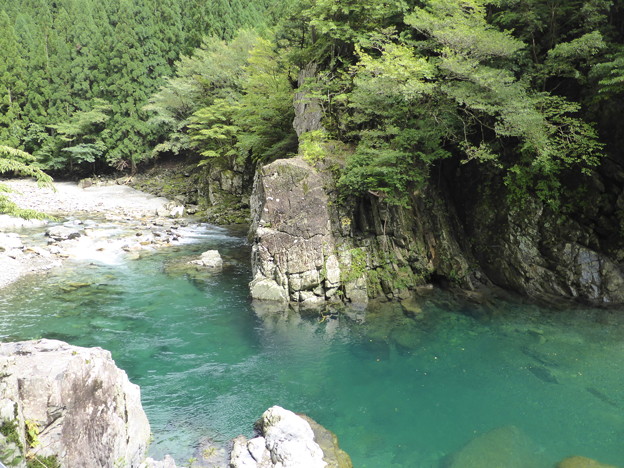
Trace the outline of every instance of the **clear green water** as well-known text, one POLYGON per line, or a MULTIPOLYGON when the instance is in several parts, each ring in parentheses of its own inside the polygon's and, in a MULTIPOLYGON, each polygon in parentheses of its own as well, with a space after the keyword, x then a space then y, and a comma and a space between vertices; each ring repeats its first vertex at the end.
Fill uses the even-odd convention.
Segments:
POLYGON ((0 338, 5 341, 49 337, 84 346, 99 346, 110 350, 116 361, 142 389, 143 402, 155 436, 150 452, 157 457, 170 452, 181 465, 192 456, 200 438, 223 442, 241 433, 250 435, 253 422, 274 403, 307 414, 338 434, 342 447, 351 455, 355 467, 439 467, 444 456, 455 452, 476 437, 498 427, 514 425, 535 441, 533 449, 548 467, 565 456, 579 454, 617 465, 624 462, 624 328, 617 312, 573 311, 554 313, 525 305, 501 304, 485 309, 462 304, 440 294, 422 300, 422 313, 410 318, 397 307, 388 305, 366 312, 346 312, 325 320, 285 313, 264 315, 253 310, 248 300, 246 284, 249 280, 248 249, 243 239, 216 229, 193 244, 116 265, 78 264, 58 274, 25 280, 3 292, 0 302, 0 338), (175 260, 217 247, 227 261, 223 273, 209 277, 192 277, 175 268, 175 260))

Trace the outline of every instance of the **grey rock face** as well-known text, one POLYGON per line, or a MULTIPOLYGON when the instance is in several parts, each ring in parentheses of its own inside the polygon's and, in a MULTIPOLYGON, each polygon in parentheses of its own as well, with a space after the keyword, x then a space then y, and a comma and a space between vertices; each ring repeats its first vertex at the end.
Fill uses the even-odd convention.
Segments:
POLYGON ((141 405, 139 387, 129 382, 125 372, 117 368, 109 352, 98 348, 79 348, 59 341, 43 340, 0 344, 0 415, 4 423, 13 425, 26 456, 56 456, 62 467, 138 467, 144 458, 150 434, 149 424, 141 405), (28 429, 36 434, 37 444, 26 436, 28 429))
POLYGON ((252 221, 251 227, 253 280, 250 285, 252 298, 298 304, 306 308, 341 301, 363 305, 371 298, 406 299, 413 289, 425 283, 433 272, 453 278, 461 287, 473 289, 471 262, 458 241, 459 228, 438 193, 431 191, 414 200, 414 210, 385 206, 371 195, 347 206, 339 205, 333 197, 333 180, 329 171, 319 171, 300 157, 284 160, 278 160, 258 170, 251 199, 252 221))
MULTIPOLYGON (((253 279, 250 285, 252 297, 256 299, 299 303, 305 306, 313 306, 331 299, 340 285, 341 268, 345 264, 338 261, 337 248, 330 218, 329 201, 325 186, 328 177, 318 172, 301 158, 278 160, 258 170, 251 202, 253 222, 250 235, 253 239, 252 254, 253 279)), ((355 291, 348 299, 366 300, 365 284, 361 284, 365 293, 357 297, 355 291)), ((345 263, 350 258, 345 254, 345 263)), ((359 278, 353 277, 353 284, 359 278)))
POLYGON ((230 468, 352 468, 351 461, 347 454, 341 451, 338 447, 334 436, 315 422, 278 406, 274 406, 263 413, 262 417, 256 424, 258 436, 250 440, 241 435, 235 439, 231 453, 230 468), (324 449, 317 443, 317 439, 324 444, 324 449))
MULTIPOLYGON (((302 91, 298 91, 294 97, 295 117, 293 122, 293 126, 298 136, 301 136, 304 132, 319 130, 322 128, 321 121, 323 116, 323 112, 318 100, 309 96, 309 93, 302 91)), ((298 81, 298 86, 301 90, 306 82, 310 81, 315 79, 317 68, 316 64, 310 63, 299 72, 298 81)))
POLYGON ((490 279, 500 286, 514 290, 540 301, 557 303, 563 300, 587 303, 597 306, 624 303, 624 273, 618 264, 596 249, 592 233, 587 229, 567 217, 545 210, 540 203, 535 202, 521 210, 513 210, 500 204, 496 213, 487 207, 487 201, 481 200, 470 219, 480 220, 472 226, 476 255, 490 279))

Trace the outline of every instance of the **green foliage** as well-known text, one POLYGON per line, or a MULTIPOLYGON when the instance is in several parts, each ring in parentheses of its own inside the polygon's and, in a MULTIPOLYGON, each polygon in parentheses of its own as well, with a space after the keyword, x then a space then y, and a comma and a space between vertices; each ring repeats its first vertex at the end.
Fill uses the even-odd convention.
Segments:
MULTIPOLYGON (((51 186, 52 178, 46 174, 33 163, 33 157, 29 154, 20 150, 2 145, 0 145, 0 173, 8 173, 35 178, 40 186, 51 186)), ((21 217, 28 219, 43 219, 47 216, 32 210, 27 210, 19 208, 16 204, 10 201, 7 195, 3 194, 10 191, 6 185, 0 183, 0 213, 21 217)))
POLYGON ((26 430, 26 442, 29 447, 34 448, 40 444, 39 435, 39 427, 36 421, 29 420, 25 420, 24 422, 26 430))
POLYGON ((46 456, 41 456, 33 455, 27 459, 26 468, 61 468, 61 464, 56 455, 46 456))
POLYGON ((144 108, 149 97, 165 83, 164 78, 172 75, 175 63, 181 55, 200 45, 202 36, 207 33, 222 38, 230 38, 244 25, 263 27, 267 18, 280 14, 283 2, 272 0, 233 1, 217 0, 211 2, 171 0, 33 0, 17 4, 10 0, 0 0, 0 144, 23 149, 37 155, 43 167, 60 173, 125 167, 132 170, 140 162, 154 155, 151 148, 158 143, 163 145, 158 152, 169 149, 176 152, 188 145, 188 139, 165 138, 168 132, 177 130, 148 124, 148 115, 144 108), (103 101, 108 107, 105 119, 83 121, 97 118, 94 113, 103 101))
POLYGON ((0 434, 7 438, 7 442, 16 444, 20 449, 23 449, 19 436, 17 422, 17 420, 4 420, 0 426, 0 434))
POLYGON ((318 130, 314 131, 310 131, 303 134, 300 139, 299 150, 304 159, 309 163, 314 164, 325 161, 328 155, 327 148, 329 137, 328 133, 323 130, 318 130))
POLYGON ((367 270, 368 260, 367 261, 368 256, 365 250, 361 248, 354 248, 348 251, 350 262, 350 266, 348 270, 343 268, 341 271, 341 277, 340 279, 343 284, 351 282, 363 277, 367 270))
MULTIPOLYGON (((581 84, 594 57, 598 57, 607 46, 601 32, 582 29, 552 42, 548 50, 538 51, 541 63, 527 66, 529 46, 508 30, 502 30, 496 25, 524 22, 529 36, 539 29, 544 13, 534 2, 518 2, 513 13, 499 9, 498 2, 487 0, 427 0, 410 9, 409 2, 390 2, 382 6, 376 2, 314 2, 307 10, 310 30, 324 33, 332 41, 331 59, 326 62, 331 71, 322 73, 313 91, 321 99, 328 116, 324 122, 331 137, 350 141, 355 149, 340 177, 339 186, 346 195, 374 194, 390 204, 408 205, 411 195, 428 180, 430 168, 440 160, 451 156, 460 157, 464 164, 485 164, 502 171, 512 194, 518 199, 533 194, 555 206, 560 187, 559 178, 566 171, 586 173, 598 164, 602 149, 595 128, 578 116, 582 107, 565 97, 535 87, 553 79, 573 78, 581 84), (516 13, 527 3, 539 9, 531 26, 516 13), (371 20, 352 21, 351 14, 356 18, 365 11, 371 20)), ((311 51, 328 51, 312 40, 305 47, 311 51)), ((567 6, 557 14, 567 16, 574 14, 567 6)), ((598 5, 594 5, 596 15, 592 21, 601 23, 598 5)))
POLYGON ((75 166, 85 163, 93 163, 105 154, 107 147, 104 141, 110 132, 106 127, 112 109, 111 105, 100 99, 94 99, 88 111, 76 111, 67 121, 57 125, 52 125, 48 127, 55 130, 55 137, 46 140, 48 147, 53 145, 53 151, 42 151, 38 153, 39 161, 44 169, 59 169, 68 168, 70 172, 74 170, 75 166))
POLYGON ((294 93, 290 80, 290 69, 284 57, 280 56, 271 41, 260 37, 255 32, 243 31, 229 43, 211 37, 189 57, 184 57, 178 64, 178 73, 151 98, 146 110, 152 113, 152 124, 170 130, 167 140, 156 147, 156 151, 167 151, 175 153, 195 151, 203 158, 200 164, 218 164, 231 159, 250 160, 256 162, 263 162, 288 155, 296 149, 296 140, 292 126, 294 115, 292 103, 294 93))

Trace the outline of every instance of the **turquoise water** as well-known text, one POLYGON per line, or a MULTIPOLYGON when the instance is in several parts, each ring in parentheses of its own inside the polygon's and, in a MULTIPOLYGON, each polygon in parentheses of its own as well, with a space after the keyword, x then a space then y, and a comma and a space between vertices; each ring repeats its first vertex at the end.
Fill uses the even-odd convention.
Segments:
POLYGON ((250 306, 246 285, 250 278, 249 250, 243 238, 216 228, 199 235, 194 243, 113 265, 81 263, 49 276, 23 280, 5 291, 0 299, 0 338, 5 341, 48 337, 83 346, 99 346, 110 350, 116 362, 142 390, 143 404, 155 435, 150 451, 155 458, 170 452, 180 465, 193 456, 200 441, 223 443, 241 433, 251 435, 253 422, 274 403, 309 415, 339 435, 341 446, 351 455, 355 467, 442 467, 445 459, 479 436, 497 428, 513 425, 533 441, 526 450, 549 467, 565 456, 583 455, 616 465, 624 462, 624 326, 617 311, 550 311, 527 305, 503 303, 483 308, 463 304, 439 292, 421 300, 421 312, 408 317, 399 307, 386 304, 368 311, 343 311, 327 318, 255 310, 250 306), (219 248, 226 262, 222 273, 210 276, 186 271, 182 264, 190 257, 210 248, 219 248))

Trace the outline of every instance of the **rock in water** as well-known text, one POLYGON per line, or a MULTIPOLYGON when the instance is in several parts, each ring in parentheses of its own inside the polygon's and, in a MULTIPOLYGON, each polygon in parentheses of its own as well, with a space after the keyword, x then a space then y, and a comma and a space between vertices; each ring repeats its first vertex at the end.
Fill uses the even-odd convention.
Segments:
POLYGON ((203 253, 202 254, 200 259, 191 261, 190 263, 210 268, 220 269, 223 264, 222 258, 217 250, 210 250, 203 253))
MULTIPOLYGON (((139 387, 129 382, 126 373, 115 365, 109 352, 98 348, 84 348, 72 346, 60 341, 42 340, 0 344, 0 425, 11 430, 11 435, 4 440, 5 445, 11 445, 11 441, 19 442, 26 458, 56 457, 62 467, 86 467, 113 468, 119 466, 135 468, 143 461, 150 436, 149 423, 141 405, 139 387)), ((4 453, 2 442, 0 438, 0 454, 4 453)))
POLYGON ((301 417, 292 412, 275 405, 266 411, 255 425, 259 436, 249 440, 243 436, 236 437, 231 453, 230 468, 351 468, 352 464, 348 455, 338 448, 335 436, 314 422, 315 430, 311 427, 308 417, 301 417), (323 450, 319 444, 323 444, 323 450))
POLYGON ((558 379, 554 376, 550 370, 545 367, 534 365, 527 365, 527 369, 536 376, 536 377, 545 382, 548 383, 558 384, 559 383, 558 379))
POLYGON ((618 468, 613 465, 609 465, 601 463, 595 460, 590 459, 585 457, 577 456, 569 457, 563 460, 557 464, 557 468, 618 468))
POLYGON ((75 229, 70 228, 65 226, 54 226, 49 228, 46 232, 46 236, 50 237, 53 241, 61 241, 68 240, 80 237, 82 235, 80 231, 75 229))
POLYGON ((462 449, 450 458, 445 467, 450 468, 495 468, 550 468, 550 464, 537 455, 539 451, 532 440, 515 426, 507 426, 495 429, 472 440, 462 449))
POLYGON ((327 468, 353 468, 352 462, 349 455, 339 447, 337 436, 333 433, 306 415, 301 414, 299 416, 309 423, 314 433, 315 441, 318 443, 322 450, 324 455, 324 460, 327 464, 327 468))

